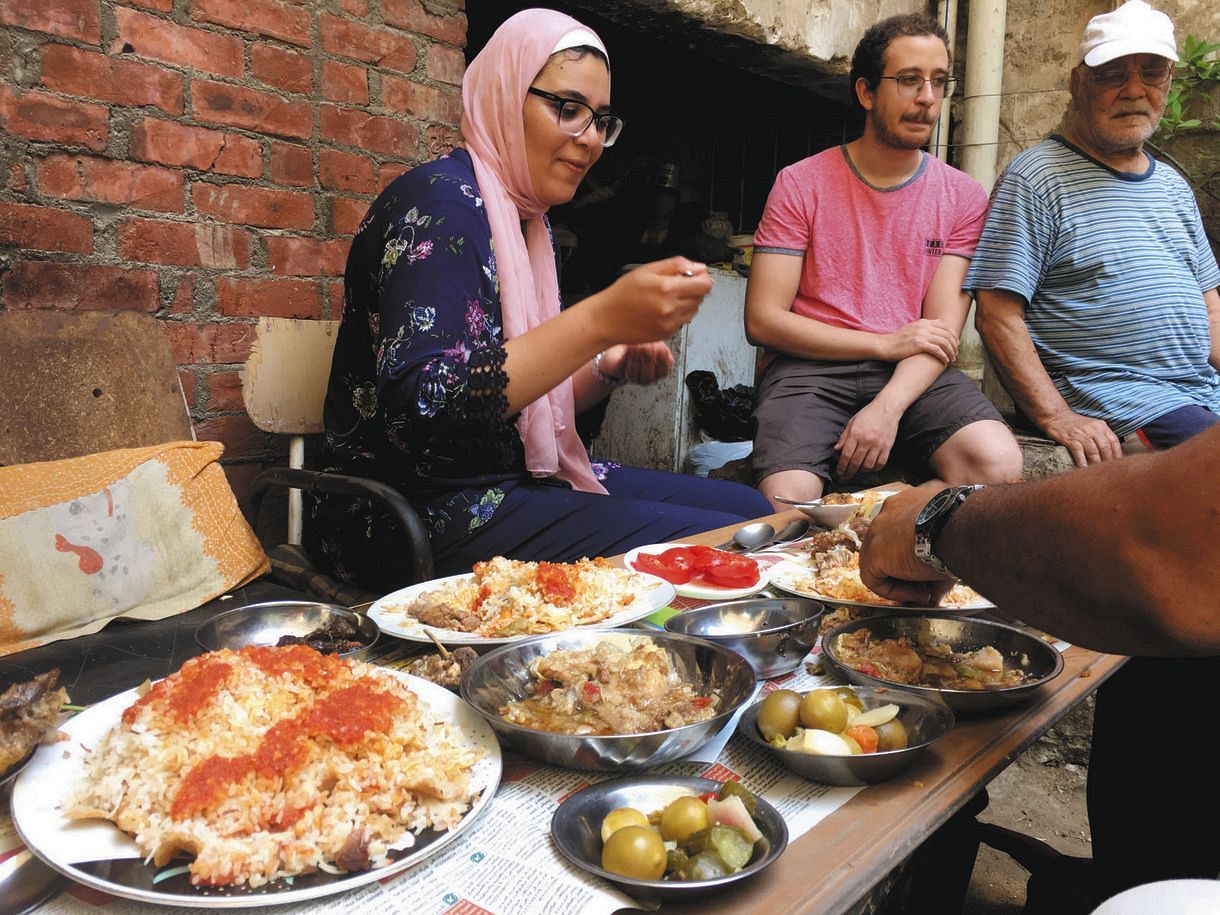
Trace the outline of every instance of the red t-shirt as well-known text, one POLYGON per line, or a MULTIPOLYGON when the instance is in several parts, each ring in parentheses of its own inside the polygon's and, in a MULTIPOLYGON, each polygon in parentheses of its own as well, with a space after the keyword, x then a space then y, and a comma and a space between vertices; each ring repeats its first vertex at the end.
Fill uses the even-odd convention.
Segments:
POLYGON ((978 181, 925 153, 919 171, 904 184, 883 190, 871 186, 855 171, 843 147, 829 149, 784 168, 778 175, 754 238, 754 252, 775 252, 804 256, 802 275, 792 311, 835 326, 886 334, 922 317, 922 301, 943 254, 971 257, 983 229, 988 199, 978 181))

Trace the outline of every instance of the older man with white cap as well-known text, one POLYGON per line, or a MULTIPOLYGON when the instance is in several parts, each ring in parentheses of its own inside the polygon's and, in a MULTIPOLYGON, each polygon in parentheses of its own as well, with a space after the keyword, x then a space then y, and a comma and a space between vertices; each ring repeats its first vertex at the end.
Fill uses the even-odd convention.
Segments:
MULTIPOLYGON (((1123 437, 1136 435, 1152 449, 1168 448, 1220 422, 1220 274, 1194 198, 1184 179, 1144 150, 1164 110, 1177 55, 1172 21, 1142 0, 1130 0, 1115 10, 1089 20, 1070 79, 1071 109, 1062 135, 1054 135, 1013 158, 996 185, 988 220, 964 284, 977 298, 977 326, 1001 379, 1019 407, 1045 434, 1067 446, 1079 466, 1121 457, 1123 437)), ((1220 658, 1137 658, 1132 659, 1100 689, 1096 708, 1088 790, 1096 888, 1101 898, 1143 882, 1176 877, 1216 877, 1220 869, 1220 843, 1199 840, 1185 822, 1220 823, 1220 797, 1210 756, 1185 735, 1202 733, 1191 709, 1220 682, 1220 658)), ((1215 487, 1216 480, 1198 480, 1199 487, 1215 487)), ((1194 536, 1213 537, 1214 531, 1197 530, 1194 536)))
POLYGON ((1152 158, 1143 147, 1160 122, 1177 57, 1171 20, 1141 0, 1130 0, 1115 11, 1094 17, 1087 25, 1070 82, 1072 106, 1063 136, 1054 135, 1014 158, 995 187, 989 219, 964 284, 977 295, 979 330, 1002 381, 1021 411, 1048 436, 1066 446, 1079 466, 1121 456, 1120 439, 1136 435, 1150 448, 1170 447, 1220 420, 1220 275, 1193 196, 1182 176, 1152 158))

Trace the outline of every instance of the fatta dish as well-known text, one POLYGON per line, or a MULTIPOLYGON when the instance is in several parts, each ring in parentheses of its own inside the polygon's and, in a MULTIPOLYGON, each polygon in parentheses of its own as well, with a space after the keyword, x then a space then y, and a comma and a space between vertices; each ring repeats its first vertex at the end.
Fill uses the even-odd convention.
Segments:
MULTIPOLYGON (((417 832, 453 830, 465 821, 490 785, 483 762, 495 762, 491 787, 498 779, 498 750, 492 751, 478 723, 471 734, 469 716, 453 716, 452 697, 439 688, 388 670, 295 647, 216 652, 194 659, 139 697, 133 692, 90 708, 69 723, 80 731, 81 754, 49 765, 75 774, 69 784, 57 786, 62 797, 53 808, 69 819, 107 819, 132 836, 154 869, 185 853, 194 887, 259 886, 317 872, 339 875, 384 874, 413 852, 417 832)), ((48 841, 33 811, 47 800, 23 796, 24 778, 14 798, 14 818, 31 847, 43 855, 48 841)))

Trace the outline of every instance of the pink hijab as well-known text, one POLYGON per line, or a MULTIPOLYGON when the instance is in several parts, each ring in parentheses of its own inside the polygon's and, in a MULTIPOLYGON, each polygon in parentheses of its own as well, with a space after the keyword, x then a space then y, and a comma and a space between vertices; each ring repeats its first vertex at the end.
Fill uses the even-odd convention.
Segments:
MULTIPOLYGON (((529 175, 522 111, 529 87, 561 39, 578 29, 594 40, 580 42, 600 47, 600 39, 573 18, 551 10, 531 9, 517 13, 501 25, 467 70, 462 85, 463 105, 462 131, 489 219, 498 275, 506 339, 516 337, 560 313, 560 300, 554 252, 542 216, 547 207, 535 194, 529 175)), ((527 470, 536 477, 556 476, 582 492, 607 493, 592 473, 586 450, 576 431, 573 381, 569 378, 523 409, 516 425, 523 441, 527 470)))

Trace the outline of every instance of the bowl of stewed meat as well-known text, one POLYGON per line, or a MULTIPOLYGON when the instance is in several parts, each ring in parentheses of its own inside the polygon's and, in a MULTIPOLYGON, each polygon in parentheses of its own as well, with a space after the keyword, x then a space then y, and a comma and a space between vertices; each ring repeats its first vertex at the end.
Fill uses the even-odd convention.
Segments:
POLYGON ((539 760, 571 768, 606 771, 634 770, 674 760, 695 750, 721 729, 753 693, 756 678, 748 663, 738 654, 706 640, 665 632, 615 630, 560 633, 515 642, 482 655, 463 675, 459 693, 487 719, 502 741, 539 760))

